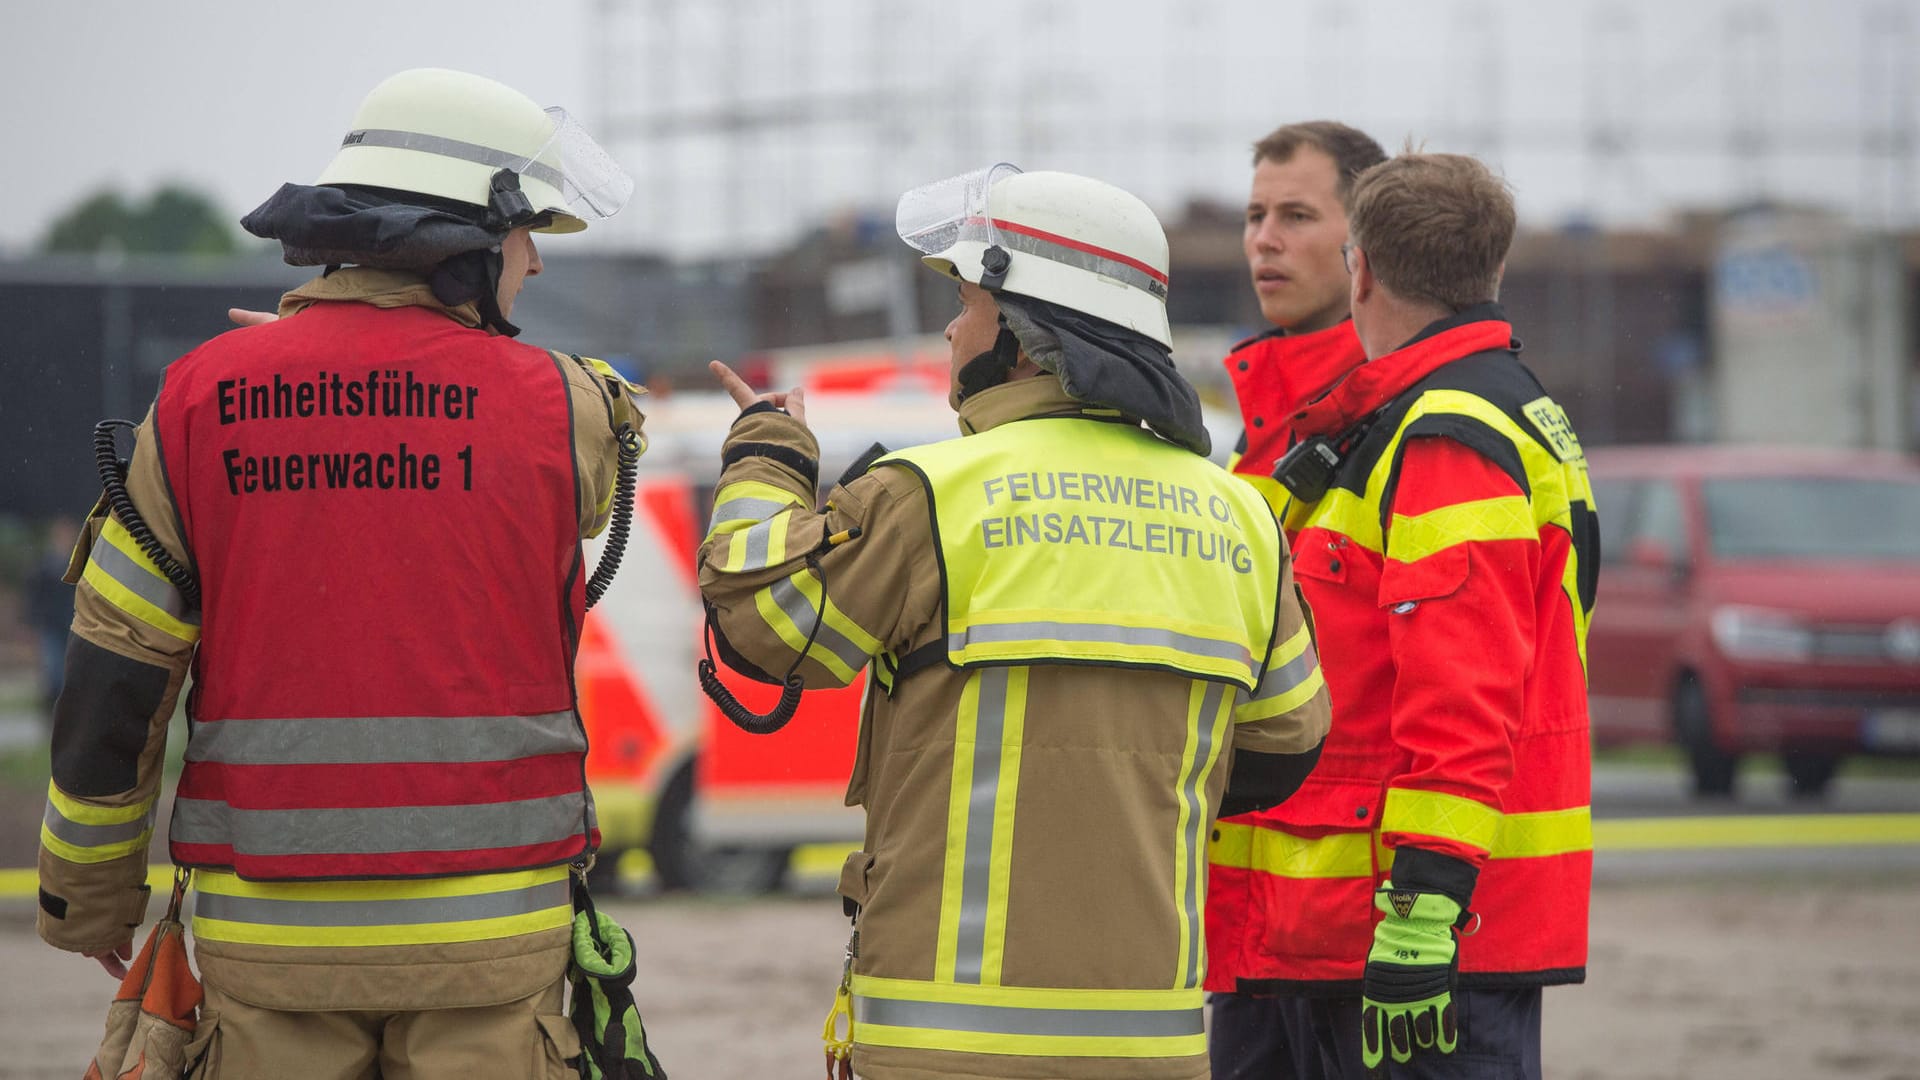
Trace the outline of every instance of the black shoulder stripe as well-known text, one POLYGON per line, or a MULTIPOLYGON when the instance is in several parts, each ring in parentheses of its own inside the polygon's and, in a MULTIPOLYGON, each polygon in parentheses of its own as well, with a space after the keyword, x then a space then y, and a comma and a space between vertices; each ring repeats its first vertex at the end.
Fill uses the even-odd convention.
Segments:
POLYGON ((1581 607, 1590 615, 1594 609, 1597 597, 1597 587, 1601 564, 1601 535, 1598 516, 1589 503, 1577 500, 1570 503, 1572 537, 1577 563, 1577 585, 1581 607))
POLYGON ((731 445, 723 455, 723 469, 749 457, 764 457, 788 466, 800 474, 808 483, 810 487, 818 487, 819 464, 817 460, 789 447, 775 443, 744 442, 731 445))
POLYGON ((1425 436, 1445 437, 1460 443, 1493 461, 1519 488, 1522 494, 1531 497, 1531 485, 1518 450, 1511 440, 1481 420, 1459 414, 1435 413, 1422 416, 1405 427, 1400 453, 1404 455, 1407 440, 1425 436))

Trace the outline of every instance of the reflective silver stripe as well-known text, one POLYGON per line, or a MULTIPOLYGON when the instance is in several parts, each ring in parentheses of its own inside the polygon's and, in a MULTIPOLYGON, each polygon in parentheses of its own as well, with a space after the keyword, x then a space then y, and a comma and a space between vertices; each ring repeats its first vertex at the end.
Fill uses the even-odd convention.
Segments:
POLYGON ((184 598, 168 579, 158 576, 109 542, 94 544, 90 557, 93 563, 122 586, 179 621, 196 626, 200 624, 199 612, 188 608, 184 598))
POLYGON ((958 652, 973 644, 1038 641, 1090 642, 1137 646, 1165 647, 1190 654, 1227 660, 1251 668, 1253 661, 1250 651, 1238 644, 1193 636, 1158 628, 1126 627, 1106 624, 1047 622, 979 624, 949 636, 949 651, 958 652))
POLYGON ((767 499, 744 497, 731 499, 714 507, 708 530, 709 536, 724 523, 743 521, 760 522, 787 508, 798 505, 790 501, 784 502, 767 499))
POLYGON ((1300 656, 1276 668, 1270 668, 1263 676, 1252 700, 1256 701, 1281 696, 1299 687, 1312 673, 1318 665, 1316 650, 1310 642, 1300 656))
POLYGON ((585 752, 586 743, 572 712, 567 711, 528 716, 244 719, 192 723, 186 759, 242 765, 436 763, 506 761, 551 754, 585 752))
POLYGON ((142 817, 133 821, 101 825, 85 824, 66 818, 51 802, 47 806, 42 822, 53 836, 77 847, 92 848, 135 840, 151 828, 155 817, 155 808, 150 806, 142 817))
MULTIPOLYGON (((791 579, 786 578, 770 586, 770 596, 803 637, 812 632, 814 623, 819 611, 791 579)), ((866 664, 869 658, 867 653, 830 624, 822 620, 815 641, 815 647, 823 647, 834 654, 848 667, 857 671, 866 664)))
POLYGON ((986 919, 991 876, 995 815, 1000 784, 1007 697, 1008 668, 996 667, 983 670, 979 676, 972 770, 972 785, 969 798, 956 948, 955 982, 979 984, 981 980, 985 949, 986 919))
POLYGON ((763 569, 768 565, 771 534, 774 523, 773 519, 768 519, 752 526, 743 533, 743 539, 734 542, 746 544, 744 560, 741 567, 742 571, 763 569))
POLYGON ((1168 292, 1168 285, 1137 267, 1091 252, 1071 247, 1006 228, 989 229, 985 222, 970 222, 960 227, 958 239, 997 243, 1007 250, 1030 254, 1058 263, 1112 278, 1164 300, 1168 292))
POLYGON ((569 882, 564 878, 526 888, 482 894, 379 900, 347 901, 289 900, 234 896, 197 891, 194 910, 196 917, 244 923, 284 926, 333 927, 412 925, 469 921, 522 915, 569 905, 569 882))
POLYGON ((1218 682, 1208 682, 1195 720, 1196 740, 1193 759, 1183 780, 1180 795, 1188 814, 1185 830, 1185 892, 1183 901, 1189 945, 1184 987, 1196 987, 1199 983, 1199 967, 1204 951, 1201 919, 1206 843, 1205 837, 1210 823, 1202 805, 1201 784, 1206 773, 1225 688, 1218 682))
POLYGON ((1201 1035, 1204 1029, 1202 1008, 1164 1010, 1048 1009, 899 1000, 854 995, 855 1025, 870 1024, 911 1028, 1008 1035, 1107 1037, 1177 1037, 1201 1035))
POLYGON ((411 150, 479 164, 495 168, 510 169, 564 191, 564 177, 559 170, 538 161, 528 162, 524 155, 513 154, 485 146, 433 135, 387 129, 362 129, 349 132, 343 139, 342 147, 361 146, 411 150))
POLYGON ((176 800, 170 835, 175 842, 195 844, 230 844, 236 854, 265 855, 376 854, 422 851, 458 851, 548 843, 581 834, 585 811, 584 794, 572 793, 539 799, 457 806, 305 809, 293 810, 236 810, 224 802, 196 799, 176 800))

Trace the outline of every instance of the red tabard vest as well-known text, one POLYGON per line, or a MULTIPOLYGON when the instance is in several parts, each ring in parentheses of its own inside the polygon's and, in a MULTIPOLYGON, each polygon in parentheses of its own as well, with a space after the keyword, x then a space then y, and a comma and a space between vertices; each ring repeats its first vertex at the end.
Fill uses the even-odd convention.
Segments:
POLYGON ((584 601, 569 391, 553 354, 459 324, 434 310, 323 302, 273 324, 226 333, 169 367, 155 410, 159 450, 202 588, 202 640, 196 657, 189 743, 171 828, 172 860, 264 880, 432 876, 549 866, 577 858, 595 844, 583 771, 586 740, 575 709, 571 670, 584 601))
MULTIPOLYGON (((1217 991, 1357 995, 1377 916, 1370 894, 1390 873, 1389 790, 1412 754, 1389 731, 1395 702, 1396 662, 1387 649, 1389 606, 1446 592, 1443 584, 1426 590, 1415 571, 1385 559, 1379 539, 1403 435, 1443 434, 1520 470, 1533 505, 1559 497, 1561 462, 1544 451, 1522 454, 1512 438, 1536 438, 1524 407, 1546 398, 1510 353, 1508 324, 1483 316, 1360 368, 1310 407, 1297 403, 1287 423, 1302 434, 1333 434, 1392 400, 1397 403, 1376 421, 1366 442, 1349 450, 1327 499, 1293 507, 1283 520, 1293 544, 1295 578, 1311 611, 1335 714, 1320 762, 1301 790, 1277 808, 1219 821, 1210 851, 1207 989, 1217 991), (1416 423, 1405 422, 1430 400, 1409 390, 1415 384, 1476 403, 1474 414, 1428 412, 1416 423)), ((1524 693, 1524 715, 1514 718, 1513 772, 1492 815, 1500 820, 1470 906, 1484 917, 1479 931, 1460 942, 1460 984, 1467 986, 1526 986, 1581 981, 1584 971, 1591 859, 1586 704, 1581 644, 1593 570, 1591 503, 1582 481, 1573 505, 1537 532, 1543 566, 1535 600, 1537 653, 1524 693)), ((1400 660, 1465 673, 1476 670, 1472 641, 1455 653, 1400 660)), ((1428 562, 1465 568, 1465 544, 1456 559, 1428 562)), ((1475 689, 1463 674, 1462 698, 1475 689)), ((1583 479, 1585 464, 1565 469, 1583 479)))

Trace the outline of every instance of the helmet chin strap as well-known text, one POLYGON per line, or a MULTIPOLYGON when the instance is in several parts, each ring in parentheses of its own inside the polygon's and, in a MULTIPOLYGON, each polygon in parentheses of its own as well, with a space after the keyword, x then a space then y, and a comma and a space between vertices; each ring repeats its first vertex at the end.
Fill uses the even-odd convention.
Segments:
POLYGON ((505 336, 517 337, 521 330, 505 318, 498 305, 498 289, 503 260, 498 249, 466 252, 443 261, 428 274, 428 281, 437 299, 450 306, 468 302, 475 303, 483 325, 505 336))
POLYGON ((975 393, 1004 383, 1019 360, 1020 345, 1014 334, 1007 326, 1003 317, 1000 321, 1000 327, 993 347, 968 361, 958 373, 959 400, 964 401, 975 393))

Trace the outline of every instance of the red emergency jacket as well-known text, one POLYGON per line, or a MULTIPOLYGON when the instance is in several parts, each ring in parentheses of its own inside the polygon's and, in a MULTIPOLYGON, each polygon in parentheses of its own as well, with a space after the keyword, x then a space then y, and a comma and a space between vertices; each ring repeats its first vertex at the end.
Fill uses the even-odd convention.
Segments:
POLYGON ((1481 927, 1460 943, 1461 986, 1518 986, 1580 981, 1584 976, 1591 864, 1590 773, 1583 648, 1598 561, 1598 537, 1583 456, 1564 415, 1521 364, 1502 312, 1491 304, 1435 324, 1406 346, 1358 369, 1290 419, 1300 438, 1324 434, 1344 449, 1332 486, 1317 502, 1288 505, 1283 519, 1293 543, 1294 572, 1311 610, 1335 716, 1319 765, 1297 795, 1254 820, 1222 821, 1211 849, 1209 990, 1356 994, 1377 917, 1370 892, 1391 875, 1396 851, 1411 847, 1463 871, 1481 927))
POLYGON ((548 866, 578 858, 595 842, 583 772, 585 736, 575 709, 571 673, 584 601, 569 388, 553 354, 462 325, 432 310, 323 302, 270 325, 222 334, 169 367, 156 406, 157 445, 202 589, 202 639, 195 659, 189 745, 170 832, 173 861, 267 880, 434 876, 548 866))
POLYGON ((1306 334, 1289 334, 1277 329, 1237 344, 1224 360, 1243 417, 1243 434, 1228 467, 1262 491, 1279 515, 1283 512, 1288 495, 1271 476, 1274 467, 1292 444, 1295 412, 1367 360, 1349 319, 1330 328, 1306 334))

